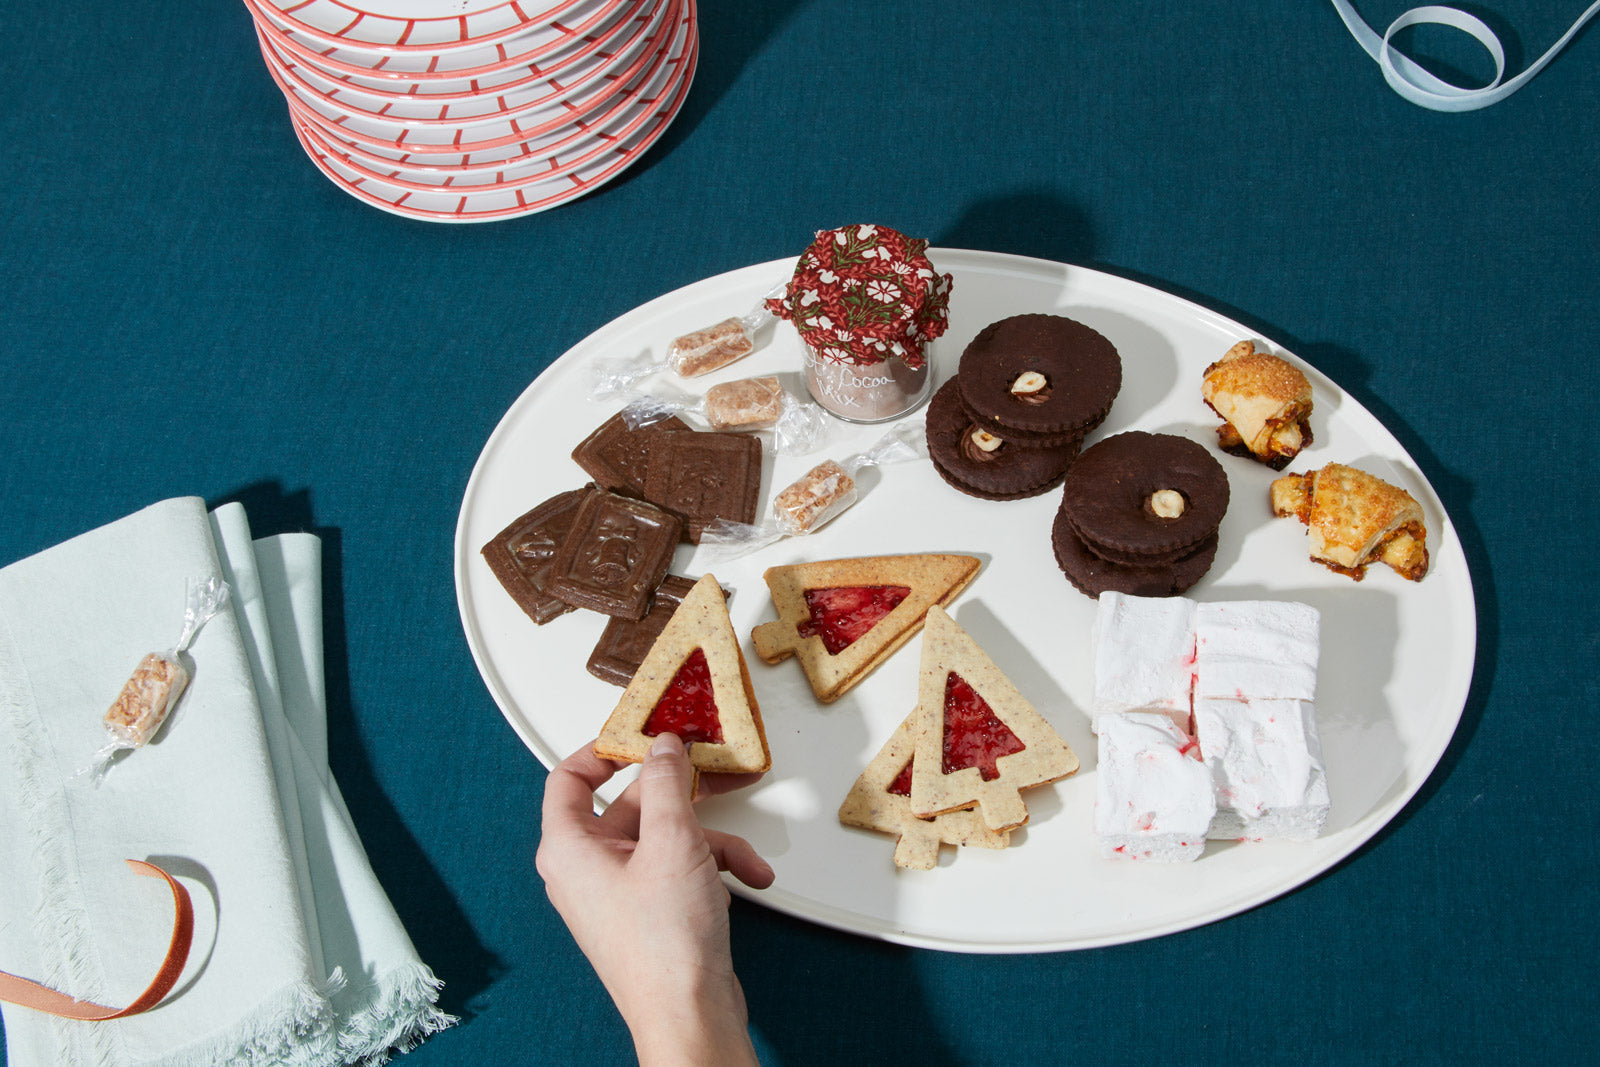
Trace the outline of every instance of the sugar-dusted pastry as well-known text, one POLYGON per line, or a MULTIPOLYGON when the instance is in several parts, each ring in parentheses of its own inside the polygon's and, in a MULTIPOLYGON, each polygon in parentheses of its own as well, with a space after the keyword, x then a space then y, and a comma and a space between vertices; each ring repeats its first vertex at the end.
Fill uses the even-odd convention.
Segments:
POLYGON ((1428 569, 1425 520, 1419 503, 1404 490, 1362 470, 1332 462, 1315 472, 1280 477, 1273 482, 1270 490, 1272 511, 1279 517, 1294 516, 1309 527, 1310 557, 1339 573, 1360 581, 1369 562, 1383 562, 1409 581, 1420 581, 1428 569))
POLYGON ((1218 429, 1219 445, 1226 452, 1255 459, 1279 471, 1313 440, 1308 418, 1312 409, 1311 383, 1300 370, 1278 356, 1256 349, 1250 340, 1238 342, 1205 370, 1201 391, 1206 404, 1225 421, 1218 429))

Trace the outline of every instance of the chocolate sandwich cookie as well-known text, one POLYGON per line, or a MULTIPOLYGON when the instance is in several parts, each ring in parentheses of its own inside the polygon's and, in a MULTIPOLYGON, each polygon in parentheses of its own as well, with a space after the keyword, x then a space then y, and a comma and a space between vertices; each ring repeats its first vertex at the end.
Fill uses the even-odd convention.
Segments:
POLYGON ((1121 359, 1114 345, 1100 333, 1078 321, 1058 315, 1026 314, 1000 320, 982 329, 962 353, 957 377, 961 401, 978 426, 995 433, 1007 432, 1045 444, 1064 435, 1081 437, 1105 419, 1121 386, 1121 359))
POLYGON ((1071 583, 1091 598, 1108 591, 1140 596, 1171 596, 1181 594, 1200 580, 1210 570, 1218 548, 1218 535, 1214 532, 1185 554, 1167 562, 1150 565, 1132 566, 1108 560, 1092 551, 1076 533, 1064 509, 1058 512, 1052 528, 1052 545, 1058 565, 1071 583))
POLYGON ((1080 540, 1109 563, 1169 563, 1216 532, 1229 504, 1229 486, 1226 473, 1207 448, 1189 439, 1168 434, 1128 431, 1102 440, 1083 452, 1064 479, 1061 512, 1080 540))
POLYGON ((930 456, 938 473, 957 490, 985 499, 1008 500, 1039 495, 1057 484, 1078 453, 1078 439, 1070 438, 1067 444, 1050 447, 1022 447, 1006 437, 992 434, 974 424, 959 400, 958 379, 952 379, 939 388, 929 403, 926 418, 926 435, 930 456))

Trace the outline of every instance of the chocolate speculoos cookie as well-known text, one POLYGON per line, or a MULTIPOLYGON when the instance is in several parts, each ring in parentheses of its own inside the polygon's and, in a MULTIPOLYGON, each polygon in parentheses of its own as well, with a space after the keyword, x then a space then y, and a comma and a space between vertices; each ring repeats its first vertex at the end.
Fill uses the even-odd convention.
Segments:
POLYGON ((679 539, 682 523, 678 516, 647 502, 597 489, 584 498, 573 518, 572 529, 555 554, 547 590, 568 604, 620 618, 640 619, 647 613, 652 595, 665 577, 679 539))
POLYGON ((926 418, 926 435, 930 456, 937 471, 956 489, 984 499, 1015 499, 1042 494, 1055 485, 1078 453, 1078 440, 1073 438, 1065 445, 1052 448, 1022 447, 998 434, 994 449, 985 451, 972 438, 979 431, 960 402, 957 378, 943 384, 929 402, 926 418))
POLYGON ((683 518, 683 540, 698 544, 705 526, 717 518, 753 525, 758 510, 762 467, 761 438, 747 433, 691 432, 662 434, 650 447, 641 496, 683 518))
POLYGON ((595 488, 591 486, 564 492, 542 502, 512 521, 480 550, 491 571, 526 614, 537 624, 542 625, 574 608, 548 591, 555 554, 571 531, 576 513, 583 500, 595 488))
POLYGON ((654 446, 665 433, 692 432, 692 428, 675 416, 631 430, 619 412, 605 421, 572 451, 572 458, 603 489, 635 496, 643 495, 649 456, 654 446))
POLYGON ((1005 429, 1037 436, 1086 433, 1104 419, 1120 389, 1122 377, 1121 359, 1114 345, 1091 327, 1062 315, 1026 314, 1000 320, 980 330, 961 355, 957 378, 963 403, 980 424, 996 433, 1005 429))
POLYGON ((1058 565, 1071 583, 1088 596, 1097 597, 1104 592, 1111 591, 1140 596, 1167 596, 1178 595, 1193 586, 1207 573, 1215 559, 1219 538, 1214 532, 1187 553, 1172 561, 1150 566, 1134 566, 1113 562, 1095 554, 1078 536, 1063 510, 1058 513, 1052 528, 1052 547, 1058 565))
POLYGON ((1175 435, 1129 430, 1100 441, 1083 452, 1069 470, 1063 484, 1062 507, 1079 537, 1106 555, 1118 558, 1170 555, 1198 543, 1216 531, 1230 502, 1226 472, 1205 446, 1175 435), (1177 504, 1177 514, 1170 517, 1157 513, 1162 490, 1165 502, 1177 504))

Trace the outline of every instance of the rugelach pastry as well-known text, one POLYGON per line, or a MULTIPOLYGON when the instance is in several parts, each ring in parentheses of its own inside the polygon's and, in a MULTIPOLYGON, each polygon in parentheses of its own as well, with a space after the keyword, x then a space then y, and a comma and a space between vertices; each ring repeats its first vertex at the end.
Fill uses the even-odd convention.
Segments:
POLYGON ((645 658, 594 743, 594 752, 603 758, 642 763, 656 736, 670 731, 689 744, 690 763, 698 772, 757 773, 770 769, 771 761, 759 708, 722 591, 715 578, 708 574, 699 579, 678 607, 645 658))
POLYGON ((961 492, 984 499, 1007 500, 1038 496, 1057 484, 1079 452, 1079 437, 1069 436, 1064 444, 1044 447, 1022 443, 1010 436, 1010 430, 994 433, 976 424, 960 401, 958 379, 951 379, 937 390, 929 404, 925 422, 928 450, 934 467, 947 483, 961 492))
POLYGON ((1277 478, 1270 489, 1272 511, 1279 517, 1294 516, 1308 526, 1310 557, 1333 571, 1360 581, 1370 563, 1383 562, 1407 580, 1420 581, 1428 571, 1425 522, 1421 506, 1408 492, 1361 470, 1332 462, 1317 471, 1277 478))
POLYGON ((780 618, 755 626, 751 639, 758 655, 770 665, 796 655, 819 702, 830 704, 864 678, 922 627, 929 608, 949 604, 978 572, 980 560, 965 555, 929 554, 827 560, 770 568, 763 575, 780 618))
POLYGON ((980 331, 963 351, 958 369, 959 397, 975 423, 996 434, 1022 440, 1032 437, 1040 444, 1061 444, 1063 435, 1081 437, 1103 421, 1121 387, 1121 359, 1114 345, 1091 327, 1060 315, 1026 314, 999 320, 980 331))
POLYGON ((593 486, 562 493, 542 502, 510 523, 480 550, 490 570, 525 613, 539 626, 575 609, 548 590, 556 552, 570 532, 578 508, 593 486))
POLYGON ((1219 446, 1225 452, 1254 459, 1280 471, 1313 440, 1309 419, 1313 407, 1311 385, 1305 374, 1282 358, 1256 349, 1252 340, 1239 341, 1203 373, 1202 395, 1207 405, 1225 421, 1218 429, 1219 446))
POLYGON ((903 721, 859 777, 839 808, 838 819, 845 825, 897 835, 893 861, 901 868, 927 870, 936 867, 941 843, 1003 850, 1009 843, 1009 832, 992 832, 972 808, 946 813, 929 819, 916 816, 911 809, 910 792, 915 743, 914 727, 916 712, 903 721))
POLYGON ((918 817, 934 817, 976 804, 988 829, 999 833, 1025 824, 1029 815, 1019 791, 1062 779, 1079 769, 1076 755, 979 646, 940 606, 929 608, 923 639, 916 718, 916 745, 911 777, 910 805, 918 817))

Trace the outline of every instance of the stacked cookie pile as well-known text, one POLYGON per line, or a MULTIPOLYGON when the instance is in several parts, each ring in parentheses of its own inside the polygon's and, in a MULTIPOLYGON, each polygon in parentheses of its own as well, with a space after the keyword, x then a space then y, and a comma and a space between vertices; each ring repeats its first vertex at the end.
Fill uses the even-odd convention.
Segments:
POLYGON ((1055 486, 1077 459, 1084 437, 1105 419, 1121 387, 1121 359, 1114 345, 1091 327, 1064 316, 1026 313, 997 321, 978 333, 962 354, 957 375, 935 392, 927 412, 927 439, 932 462, 942 478, 961 492, 984 499, 1009 500, 1040 495, 1055 486))
POLYGON ((613 684, 627 685, 642 659, 694 583, 668 573, 678 543, 698 543, 706 525, 719 518, 748 523, 754 519, 759 500, 762 443, 754 434, 697 432, 676 417, 632 429, 619 414, 606 421, 574 449, 573 458, 594 481, 589 485, 556 495, 515 518, 480 550, 484 559, 503 587, 538 626, 579 608, 600 612, 610 620, 588 664, 589 672, 613 684))
POLYGON ((1109 437, 1083 452, 1064 477, 1062 501, 1052 529, 1052 545, 1059 566, 1075 586, 1092 597, 1110 591, 1143 596, 1168 596, 1183 592, 1203 577, 1216 557, 1219 527, 1229 503, 1229 484, 1225 471, 1204 446, 1177 435, 1130 431, 1109 437))

